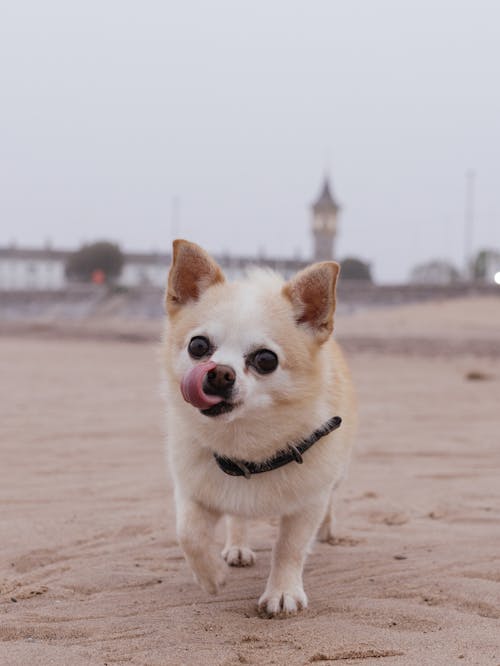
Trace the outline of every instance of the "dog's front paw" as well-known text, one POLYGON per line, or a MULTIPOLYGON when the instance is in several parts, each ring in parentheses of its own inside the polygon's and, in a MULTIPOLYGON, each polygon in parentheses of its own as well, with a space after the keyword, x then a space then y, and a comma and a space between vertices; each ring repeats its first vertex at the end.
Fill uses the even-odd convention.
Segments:
POLYGON ((251 549, 246 547, 231 546, 225 548, 222 552, 222 556, 229 566, 240 567, 245 567, 252 566, 255 562, 256 557, 254 553, 251 549))
POLYGON ((307 597, 302 587, 283 590, 277 589, 266 590, 259 600, 258 605, 259 612, 260 612, 268 617, 285 616, 295 615, 299 611, 306 608, 308 603, 307 597))
POLYGON ((206 560, 202 563, 197 563, 198 566, 192 567, 194 577, 196 581, 204 590, 210 594, 217 594, 225 584, 226 572, 226 567, 220 560, 210 559, 211 560, 206 560))

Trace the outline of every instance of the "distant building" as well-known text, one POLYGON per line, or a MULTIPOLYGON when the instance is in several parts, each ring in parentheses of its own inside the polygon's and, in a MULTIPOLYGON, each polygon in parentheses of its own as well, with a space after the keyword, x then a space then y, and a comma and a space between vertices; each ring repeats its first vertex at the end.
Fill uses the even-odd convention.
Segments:
POLYGON ((58 250, 47 247, 42 249, 34 248, 19 248, 12 245, 0 249, 0 289, 6 290, 41 289, 53 290, 63 288, 66 282, 65 273, 65 264, 70 251, 58 250))
POLYGON ((124 253, 124 266, 119 281, 121 285, 129 287, 151 285, 164 287, 166 284, 168 267, 170 266, 171 257, 169 253, 145 253, 136 252, 132 253, 124 253))
MULTIPOLYGON (((49 248, 19 248, 13 245, 7 247, 0 247, 0 290, 56 290, 66 287, 65 266, 71 251, 49 248)), ((325 178, 319 198, 312 205, 313 261, 331 260, 334 256, 334 243, 337 231, 337 218, 340 208, 332 195, 328 179, 325 178)), ((128 287, 149 285, 163 288, 166 284, 168 270, 171 260, 170 253, 158 253, 124 252, 124 266, 118 284, 128 287)), ((224 255, 215 257, 230 278, 239 277, 248 265, 256 264, 274 269, 283 274, 286 278, 307 265, 309 261, 297 259, 286 259, 260 256, 252 257, 224 255)))
POLYGON ((312 212, 312 231, 314 243, 313 257, 314 261, 326 261, 334 259, 334 243, 337 232, 337 219, 340 207, 332 195, 328 178, 325 178, 322 189, 318 198, 311 206, 312 212))

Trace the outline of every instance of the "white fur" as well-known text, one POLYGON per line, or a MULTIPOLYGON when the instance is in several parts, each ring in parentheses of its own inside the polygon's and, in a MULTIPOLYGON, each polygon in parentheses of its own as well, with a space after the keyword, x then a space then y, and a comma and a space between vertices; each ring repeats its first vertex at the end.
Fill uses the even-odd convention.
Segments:
POLYGON ((281 293, 283 282, 276 274, 260 271, 251 274, 247 280, 231 285, 217 285, 207 290, 198 301, 186 305, 186 318, 168 322, 166 336, 169 463, 174 482, 179 540, 197 580, 208 592, 216 592, 223 581, 225 564, 216 551, 213 534, 216 522, 224 514, 229 515, 227 543, 222 555, 230 565, 253 565, 254 556, 247 543, 246 518, 278 516, 280 520, 280 533, 274 549, 270 577, 258 605, 267 615, 290 614, 308 606, 302 584, 302 570, 309 544, 322 523, 322 537, 328 532, 331 492, 345 474, 354 430, 354 410, 349 378, 338 347, 330 340, 314 349, 314 357, 310 366, 303 361, 304 353, 296 354, 298 345, 310 345, 310 333, 298 329, 291 306, 281 293), (183 375, 197 362, 188 356, 187 345, 194 335, 207 336, 215 347, 212 360, 232 367, 236 372, 235 401, 238 405, 231 413, 208 418, 182 399, 179 387, 183 375), (304 455, 304 464, 291 463, 279 469, 247 479, 225 475, 216 465, 212 452, 238 459, 258 461, 268 459, 287 444, 307 436, 334 414, 343 417, 342 428, 321 440, 304 455), (275 372, 263 376, 245 365, 245 355, 260 348, 270 349, 278 355, 279 365, 275 372), (176 344, 179 328, 184 333, 176 344))

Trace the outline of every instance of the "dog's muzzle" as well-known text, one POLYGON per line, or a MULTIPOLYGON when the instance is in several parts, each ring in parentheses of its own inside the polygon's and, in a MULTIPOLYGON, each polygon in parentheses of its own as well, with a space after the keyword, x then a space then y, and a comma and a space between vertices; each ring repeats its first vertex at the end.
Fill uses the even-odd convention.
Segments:
POLYGON ((234 369, 226 365, 219 365, 212 361, 207 361, 196 365, 184 375, 181 384, 181 392, 185 400, 208 416, 214 416, 231 411, 234 406, 231 401, 231 397, 236 378, 234 369))

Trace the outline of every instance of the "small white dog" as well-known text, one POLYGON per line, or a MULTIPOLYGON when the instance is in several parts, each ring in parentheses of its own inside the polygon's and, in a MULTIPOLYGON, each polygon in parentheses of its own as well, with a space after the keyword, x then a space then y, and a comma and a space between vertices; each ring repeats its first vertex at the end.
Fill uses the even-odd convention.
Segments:
POLYGON ((227 515, 227 541, 222 556, 230 566, 250 566, 255 560, 247 539, 247 519, 276 516, 280 518, 279 536, 273 550, 271 571, 258 608, 268 616, 293 614, 308 605, 301 578, 308 547, 316 533, 321 540, 331 540, 333 520, 332 493, 346 472, 355 428, 354 396, 348 370, 338 345, 331 338, 339 266, 333 262, 313 264, 286 283, 273 272, 254 269, 246 280, 229 284, 215 261, 198 245, 179 239, 174 244, 166 298, 167 317, 164 350, 167 383, 169 463, 174 482, 179 541, 195 577, 204 589, 214 594, 224 581, 226 565, 217 551, 213 533, 220 516, 227 515))

